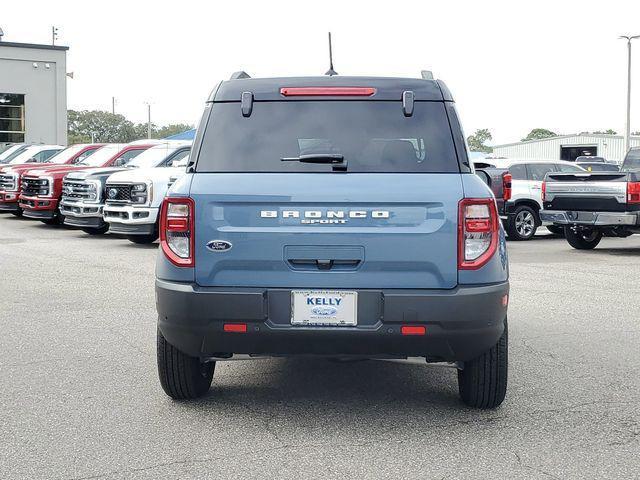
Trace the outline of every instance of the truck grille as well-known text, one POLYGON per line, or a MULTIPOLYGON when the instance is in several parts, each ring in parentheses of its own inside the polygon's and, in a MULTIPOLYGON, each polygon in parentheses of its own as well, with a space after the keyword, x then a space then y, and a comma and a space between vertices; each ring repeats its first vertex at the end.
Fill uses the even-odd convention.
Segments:
POLYGON ((96 199, 96 192, 93 188, 93 185, 81 180, 65 180, 63 183, 63 187, 62 200, 73 201, 81 201, 90 200, 92 201, 96 199))
POLYGON ((0 175, 0 190, 5 191, 15 191, 16 189, 16 178, 12 175, 8 175, 4 174, 6 175, 0 175))
POLYGON ((22 181, 22 186, 21 193, 26 196, 49 195, 50 188, 49 184, 49 180, 36 177, 24 177, 22 181))
POLYGON ((108 184, 106 188, 106 196, 105 200, 107 204, 116 204, 131 203, 131 185, 117 184, 108 184))

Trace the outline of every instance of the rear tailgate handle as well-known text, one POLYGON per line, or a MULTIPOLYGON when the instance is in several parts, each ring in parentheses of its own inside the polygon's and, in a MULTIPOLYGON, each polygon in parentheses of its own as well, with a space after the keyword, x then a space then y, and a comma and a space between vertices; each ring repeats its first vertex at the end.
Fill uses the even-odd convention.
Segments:
POLYGON ((318 270, 327 271, 335 268, 336 269, 346 270, 355 269, 360 265, 361 261, 360 259, 314 259, 288 259, 289 264, 295 269, 318 270))
POLYGON ((316 265, 319 270, 330 270, 333 266, 333 260, 323 259, 317 259, 316 261, 316 265))

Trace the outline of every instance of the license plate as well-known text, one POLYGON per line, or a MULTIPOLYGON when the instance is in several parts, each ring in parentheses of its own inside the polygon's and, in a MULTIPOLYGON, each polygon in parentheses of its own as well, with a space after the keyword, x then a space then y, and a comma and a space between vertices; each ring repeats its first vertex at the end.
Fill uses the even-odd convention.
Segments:
POLYGON ((357 325, 357 292, 341 291, 326 291, 292 291, 291 296, 291 325, 334 326, 353 326, 357 325))

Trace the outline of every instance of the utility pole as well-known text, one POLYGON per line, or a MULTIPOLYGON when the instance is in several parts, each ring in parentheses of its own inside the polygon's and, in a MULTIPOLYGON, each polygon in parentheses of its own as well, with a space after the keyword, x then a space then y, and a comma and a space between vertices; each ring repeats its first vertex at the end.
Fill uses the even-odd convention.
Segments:
POLYGON ((52 26, 52 46, 55 46, 55 43, 58 37, 58 28, 54 26, 52 26))
POLYGON ((630 147, 630 140, 631 124, 630 125, 631 110, 631 50, 632 52, 631 45, 632 40, 640 38, 640 34, 635 36, 620 36, 621 39, 627 39, 628 68, 627 75, 627 93, 626 116, 625 128, 624 151, 625 155, 629 151, 630 147))
POLYGON ((115 114, 115 97, 112 96, 112 114, 115 114))
POLYGON ((148 111, 148 139, 151 139, 152 137, 151 115, 151 104, 149 103, 147 103, 148 111))

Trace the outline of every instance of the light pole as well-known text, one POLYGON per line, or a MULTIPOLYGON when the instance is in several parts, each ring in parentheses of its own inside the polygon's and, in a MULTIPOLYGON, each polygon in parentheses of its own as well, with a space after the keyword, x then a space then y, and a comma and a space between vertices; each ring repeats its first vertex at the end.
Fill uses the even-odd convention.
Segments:
POLYGON ((630 146, 630 137, 631 127, 630 123, 631 107, 631 44, 632 40, 640 38, 640 35, 636 35, 634 36, 620 36, 619 38, 627 40, 628 65, 627 86, 627 101, 626 112, 625 135, 624 153, 626 154, 629 150, 630 146))
POLYGON ((151 113, 151 102, 144 102, 147 106, 148 119, 147 126, 147 133, 148 137, 146 138, 151 139, 152 137, 152 132, 151 113))

